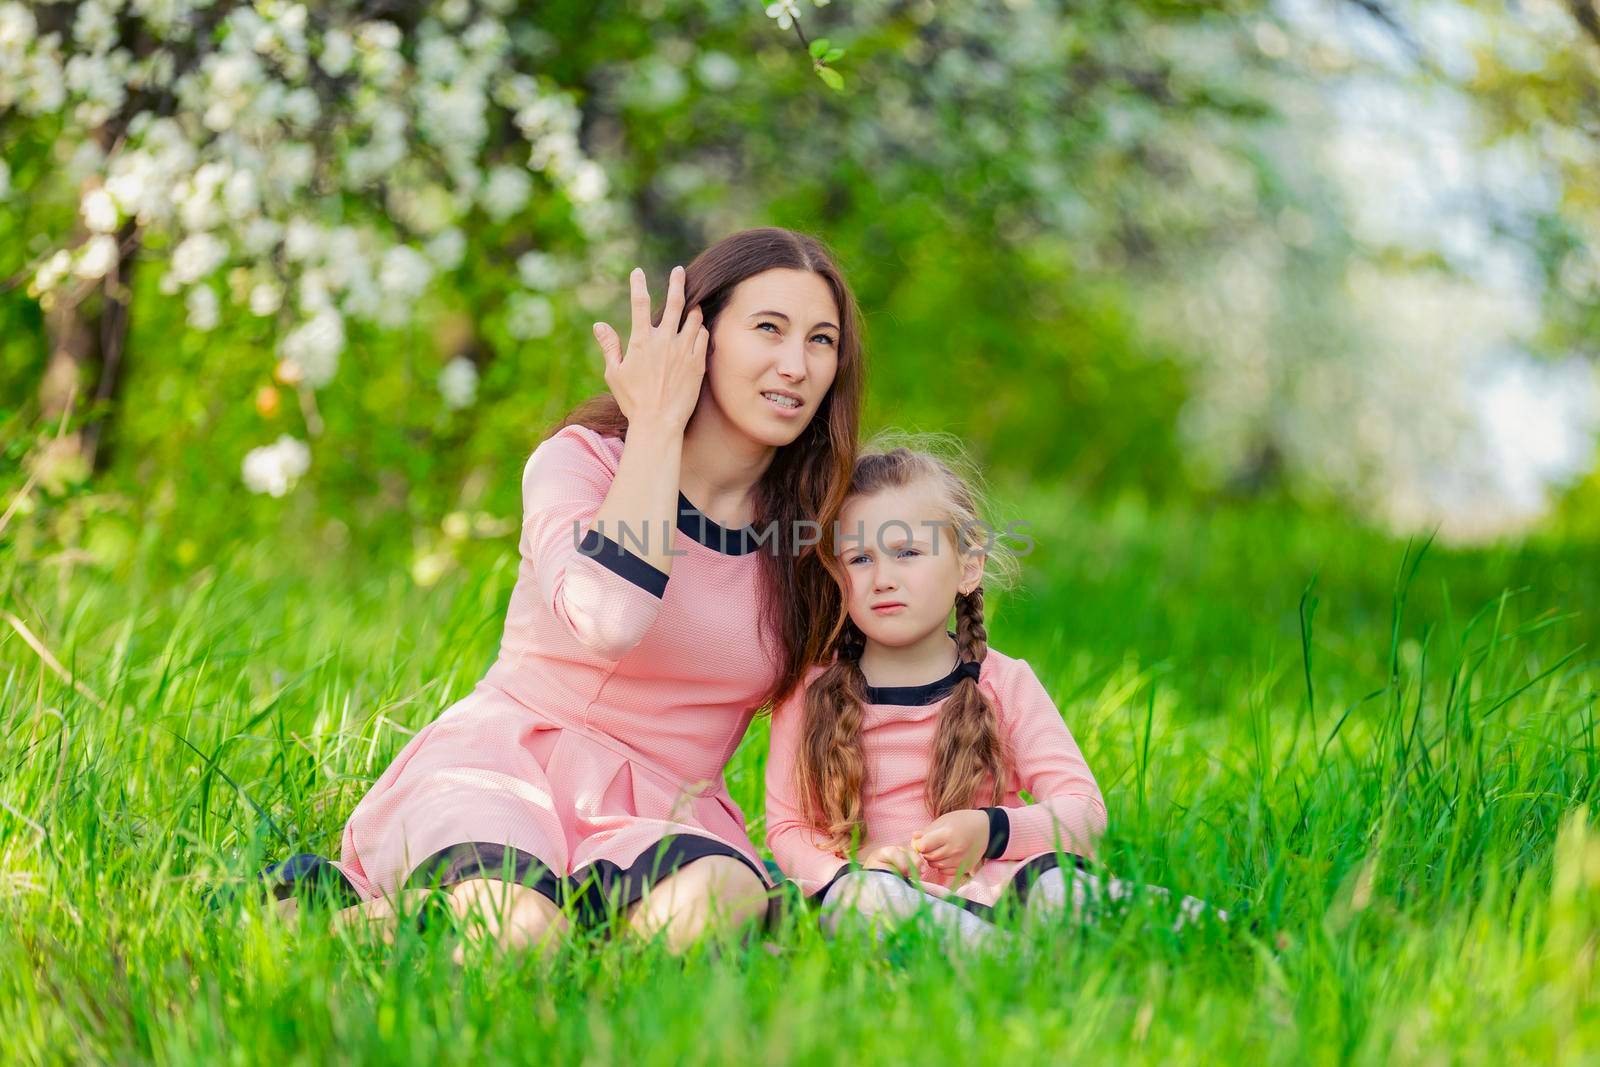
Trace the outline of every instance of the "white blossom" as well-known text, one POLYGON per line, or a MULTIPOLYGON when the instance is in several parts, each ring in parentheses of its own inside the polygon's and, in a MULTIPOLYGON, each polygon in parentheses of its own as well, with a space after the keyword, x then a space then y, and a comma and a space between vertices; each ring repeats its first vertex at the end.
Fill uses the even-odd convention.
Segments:
POLYGON ((287 258, 292 261, 309 260, 319 254, 324 244, 324 235, 322 230, 307 219, 296 217, 291 219, 287 225, 284 238, 284 252, 287 258))
POLYGON ((95 0, 87 0, 79 6, 73 26, 73 36, 78 43, 93 53, 105 53, 116 41, 116 23, 112 12, 95 0))
POLYGON ((442 231, 429 240, 425 247, 425 253, 440 270, 447 271, 455 269, 461 262, 465 254, 466 242, 465 237, 461 230, 452 227, 442 231))
POLYGON ((115 231, 120 221, 117 207, 110 194, 103 188, 96 188, 86 194, 80 206, 80 212, 87 228, 95 233, 109 233, 115 231))
POLYGON ((273 444, 252 449, 244 458, 242 466, 242 479, 251 492, 281 497, 290 491, 305 472, 309 469, 310 451, 306 444, 287 434, 281 434, 273 444))
POLYGON ((251 288, 248 299, 249 311, 258 316, 268 316, 277 312, 282 306, 282 290, 275 284, 263 281, 256 284, 251 288))
POLYGON ((417 69, 420 76, 433 81, 445 82, 453 80, 460 71, 465 61, 460 49, 451 38, 440 35, 431 35, 424 39, 417 49, 417 69))
MULTIPOLYGON (((90 239, 74 247, 63 232, 35 253, 28 293, 39 299, 74 276, 94 281, 115 271, 119 253, 113 235, 131 222, 147 235, 141 254, 157 272, 157 296, 180 301, 193 329, 212 329, 222 321, 224 301, 283 327, 276 344, 280 372, 316 388, 337 372, 349 328, 358 321, 393 328, 413 321, 437 272, 459 270, 467 251, 463 227, 477 210, 498 221, 523 214, 534 196, 565 197, 581 230, 597 239, 621 229, 604 172, 578 142, 579 111, 572 94, 544 91, 540 79, 510 61, 513 42, 533 55, 546 35, 523 22, 511 33, 509 0, 433 0, 403 28, 385 19, 323 25, 295 0, 225 6, 199 38, 193 12, 210 0, 80 0, 41 38, 33 4, 0 0, 0 110, 47 116, 60 126, 56 163, 38 187, 84 188, 76 208, 90 239), (97 130, 116 117, 121 135, 108 149, 99 148, 97 130), (136 57, 122 36, 136 20, 141 34, 136 57), (174 105, 165 116, 143 102, 158 97, 174 105), (340 82, 331 90, 311 65, 340 82)), ((560 287, 560 264, 541 253, 519 263, 520 286, 506 298, 506 322, 521 337, 546 336, 554 327, 554 307, 544 295, 560 287)), ((17 196, 18 175, 0 160, 0 198, 17 196)), ((692 59, 686 44, 674 63, 692 59)))
POLYGON ((563 277, 559 261, 552 255, 532 249, 518 258, 517 263, 518 275, 523 285, 532 290, 552 290, 562 283, 563 277))
POLYGON ((439 376, 438 387, 446 406, 452 410, 458 410, 472 405, 476 398, 479 376, 477 369, 473 362, 465 357, 457 356, 446 363, 439 376))
POLYGON ((494 221, 503 221, 523 208, 532 192, 532 180, 524 169, 506 166, 499 166, 492 169, 481 196, 481 201, 485 211, 494 221))
POLYGON ((268 175, 282 188, 288 190, 299 189, 309 184, 315 172, 316 159, 315 152, 311 145, 301 142, 288 142, 274 146, 268 165, 268 175))
POLYGON ((280 348, 280 355, 298 368, 306 382, 314 388, 319 388, 331 381, 336 372, 345 341, 343 320, 339 312, 330 307, 325 307, 285 337, 280 348))
POLYGON ((275 249, 282 238, 284 227, 274 219, 259 216, 247 220, 240 234, 240 248, 251 257, 264 257, 275 249))
POLYGON ((516 339, 527 340, 550 335, 554 325, 553 306, 547 298, 538 295, 517 293, 508 300, 507 330, 516 339))
POLYGON ((97 279, 106 275, 116 266, 119 257, 117 243, 113 236, 106 234, 97 234, 84 243, 73 267, 73 273, 82 278, 89 279, 97 279))
POLYGON ((308 312, 316 312, 332 307, 332 298, 326 273, 319 269, 310 269, 301 275, 297 290, 298 299, 301 309, 308 312))
POLYGON ((43 262, 35 275, 32 289, 37 293, 43 293, 52 290, 72 267, 72 255, 67 249, 59 249, 43 262))
POLYGON ((199 285, 189 290, 186 299, 187 321, 189 326, 200 331, 211 331, 219 322, 219 302, 215 291, 206 285, 199 285))
POLYGON ((321 109, 316 95, 310 88, 302 86, 288 92, 283 99, 282 110, 283 117, 292 124, 302 127, 309 127, 316 123, 321 113, 321 109))
POLYGON ((699 80, 709 88, 718 91, 730 89, 738 82, 740 75, 740 68, 737 61, 725 53, 717 51, 708 51, 701 54, 696 63, 695 70, 699 80))
POLYGON ((230 174, 223 185, 222 199, 228 216, 236 221, 253 217, 259 206, 259 197, 256 177, 251 170, 241 169, 230 174))
POLYGON ((433 266, 423 254, 408 246, 396 245, 385 253, 377 281, 384 292, 385 297, 393 301, 410 301, 416 299, 425 289, 433 274, 433 266))
POLYGON ((594 202, 599 200, 606 195, 609 185, 604 169, 600 164, 592 160, 584 160, 575 167, 572 179, 566 186, 567 193, 574 201, 581 204, 594 202))
POLYGON ((348 70, 355 53, 353 42, 349 34, 339 29, 332 29, 324 35, 318 63, 327 74, 333 77, 340 77, 348 70))
POLYGON ((227 253, 227 246, 221 239, 208 232, 198 232, 184 239, 173 251, 171 273, 180 284, 191 283, 211 273, 222 263, 227 253))
POLYGON ((765 11, 766 15, 776 20, 778 28, 788 30, 801 15, 795 0, 777 0, 767 5, 765 11))
POLYGON ((26 5, 18 2, 0 3, 0 49, 11 55, 21 54, 34 40, 37 30, 37 24, 33 14, 26 5))

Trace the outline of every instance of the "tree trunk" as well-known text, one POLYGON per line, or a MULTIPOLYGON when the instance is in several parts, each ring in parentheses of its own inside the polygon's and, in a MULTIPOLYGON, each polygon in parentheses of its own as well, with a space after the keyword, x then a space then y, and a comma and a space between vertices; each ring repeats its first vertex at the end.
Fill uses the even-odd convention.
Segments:
POLYGON ((115 425, 114 416, 122 382, 130 314, 132 272, 140 246, 135 227, 130 222, 117 235, 121 258, 98 284, 73 293, 69 282, 56 291, 56 299, 46 314, 46 330, 50 352, 38 395, 45 420, 54 421, 88 408, 84 422, 67 436, 89 472, 104 470, 111 456, 111 435, 115 425))

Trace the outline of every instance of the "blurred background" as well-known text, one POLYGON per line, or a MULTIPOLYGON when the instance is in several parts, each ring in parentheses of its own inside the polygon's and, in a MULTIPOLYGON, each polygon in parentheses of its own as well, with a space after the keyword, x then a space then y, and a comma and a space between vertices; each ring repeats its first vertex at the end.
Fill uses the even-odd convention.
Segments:
POLYGON ((207 3, 173 0, 20 3, 0 2, 0 533, 9 561, 49 575, 191 572, 233 545, 253 545, 284 570, 357 556, 426 586, 503 553, 517 521, 519 468, 547 426, 604 384, 590 322, 626 323, 626 272, 644 264, 659 301, 667 269, 734 229, 774 223, 814 232, 834 249, 866 312, 871 387, 867 426, 950 431, 965 439, 1007 499, 1123 523, 1229 512, 1274 530, 1307 517, 1379 542, 1418 534, 1452 546, 1586 546, 1600 527, 1596 345, 1600 322, 1600 17, 1590 0, 1496 3, 1359 0, 1042 2, 647 2, 207 3))

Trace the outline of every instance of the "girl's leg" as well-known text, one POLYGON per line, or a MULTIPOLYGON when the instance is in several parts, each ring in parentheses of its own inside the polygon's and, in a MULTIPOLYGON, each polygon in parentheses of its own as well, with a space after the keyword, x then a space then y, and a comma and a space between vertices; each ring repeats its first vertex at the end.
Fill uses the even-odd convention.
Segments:
MULTIPOLYGON (((1074 922, 1091 922, 1104 907, 1132 897, 1139 887, 1136 883, 1110 876, 1102 878, 1076 867, 1067 870, 1057 867, 1043 873, 1033 883, 1027 897, 1026 911, 1033 916, 1055 917, 1065 913, 1074 922)), ((1179 915, 1172 926, 1175 932, 1195 921, 1210 906, 1196 897, 1184 895, 1179 902, 1179 915)), ((1148 884, 1143 886, 1143 890, 1166 900, 1171 894, 1167 888, 1148 884)), ((1218 920, 1227 921, 1227 913, 1220 909, 1212 909, 1218 920)))
POLYGON ((904 921, 925 907, 931 913, 936 924, 955 933, 965 945, 970 947, 1007 936, 991 923, 958 906, 924 892, 894 873, 878 870, 859 870, 842 875, 828 890, 822 902, 821 925, 828 937, 836 936, 842 924, 853 917, 870 921, 881 918, 892 924, 904 921))
POLYGON ((763 916, 768 904, 767 889, 747 864, 728 856, 710 854, 685 865, 648 888, 644 896, 627 911, 626 926, 634 934, 648 938, 663 934, 669 951, 680 952, 713 928, 731 929, 763 916))

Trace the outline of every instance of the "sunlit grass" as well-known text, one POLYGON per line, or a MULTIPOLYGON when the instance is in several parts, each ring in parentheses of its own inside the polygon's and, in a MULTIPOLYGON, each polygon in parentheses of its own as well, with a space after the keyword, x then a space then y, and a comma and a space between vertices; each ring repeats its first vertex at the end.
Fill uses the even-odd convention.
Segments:
MULTIPOLYGON (((1600 930, 1600 831, 1591 815, 1596 786, 1594 562, 1585 548, 1449 554, 1283 513, 1148 514, 1134 507, 1086 516, 1038 498, 1026 590, 994 606, 993 645, 1032 662, 1054 694, 1106 793, 1112 818, 1102 855, 1115 872, 1197 895, 1237 913, 1238 922, 1174 933, 1160 908, 1136 909, 1083 931, 1024 927, 1014 944, 965 956, 918 927, 877 948, 858 936, 829 944, 796 912, 764 942, 710 944, 681 960, 635 942, 586 939, 544 958, 475 950, 456 968, 449 924, 401 929, 392 947, 365 932, 286 927, 241 904, 210 910, 207 895, 296 850, 335 854, 342 819, 408 736, 472 686, 493 657, 515 560, 498 544, 428 591, 356 554, 294 562, 247 545, 174 583, 155 568, 54 579, 0 556, 1 606, 55 662, 0 619, 0 1057, 7 1062, 613 1062, 866 1063, 1001 1062, 1580 1062, 1600 1056, 1593 959, 1600 930)), ((759 722, 728 772, 758 842, 764 728, 759 722)))

